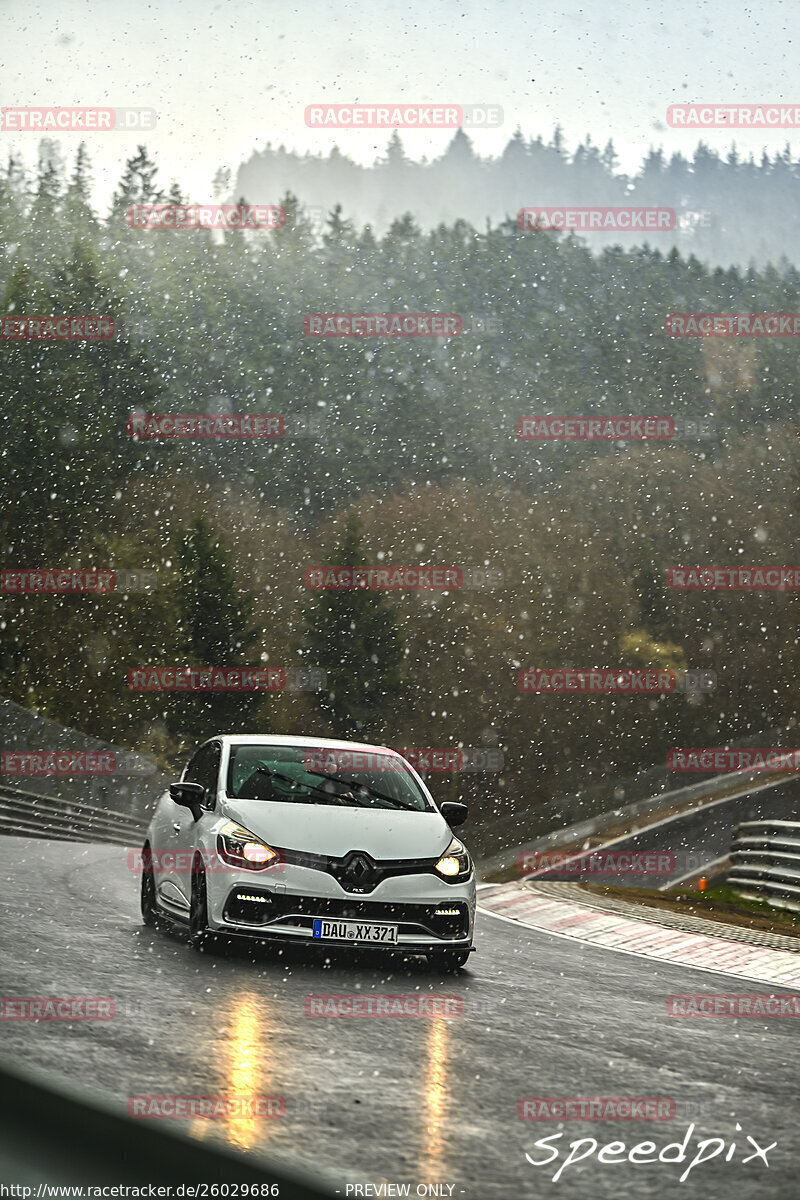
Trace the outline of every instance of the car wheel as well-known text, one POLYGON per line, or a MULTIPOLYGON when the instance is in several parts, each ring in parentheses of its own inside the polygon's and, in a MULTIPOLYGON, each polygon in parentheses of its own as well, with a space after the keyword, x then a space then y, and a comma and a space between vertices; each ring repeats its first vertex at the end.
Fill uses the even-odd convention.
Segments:
POLYGON ((207 893, 205 872, 200 862, 196 861, 193 867, 192 875, 189 932, 189 943, 193 949, 202 950, 208 946, 211 936, 208 926, 207 893))
POLYGON ((432 952, 427 955, 429 963, 434 969, 449 972, 454 972, 465 966, 468 961, 470 951, 466 948, 456 950, 443 950, 432 952))
POLYGON ((140 899, 142 920, 145 926, 156 927, 158 923, 158 912, 156 902, 156 893, 152 862, 152 852, 149 844, 145 843, 142 853, 142 870, 140 899))

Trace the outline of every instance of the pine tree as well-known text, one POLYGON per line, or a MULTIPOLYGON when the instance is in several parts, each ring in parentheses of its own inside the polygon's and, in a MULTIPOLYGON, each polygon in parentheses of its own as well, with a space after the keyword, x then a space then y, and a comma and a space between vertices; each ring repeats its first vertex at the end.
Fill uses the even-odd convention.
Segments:
MULTIPOLYGON (((305 612, 306 632, 310 662, 326 671, 327 687, 317 694, 317 703, 338 737, 369 739, 390 742, 399 729, 398 716, 402 706, 404 690, 401 669, 404 655, 401 637, 390 606, 383 593, 364 589, 345 591, 321 591, 305 612)), ((334 565, 364 567, 360 526, 356 517, 349 516, 330 560, 334 565)))
POLYGON ((215 200, 221 202, 232 193, 232 173, 229 167, 219 167, 214 175, 212 182, 212 194, 215 200))
POLYGON ((285 253, 291 255, 296 252, 302 255, 314 245, 315 237, 312 222, 308 219, 298 198, 293 192, 287 191, 279 202, 285 214, 285 225, 275 236, 275 244, 279 258, 285 253))
POLYGON ((3 273, 2 278, 3 286, 7 283, 6 272, 13 253, 22 241, 27 224, 25 215, 28 207, 29 197, 28 184, 22 160, 9 152, 6 168, 0 174, 0 247, 4 252, 0 257, 0 269, 3 273))
POLYGON ((76 153, 74 168, 66 191, 64 206, 68 227, 73 236, 82 236, 95 231, 98 224, 90 203, 91 195, 91 165, 85 143, 81 142, 76 153))
POLYGON ((7 552, 29 562, 54 560, 74 546, 83 529, 112 514, 117 522, 124 518, 113 496, 148 452, 134 446, 126 433, 126 420, 132 411, 151 408, 160 389, 153 367, 132 347, 125 334, 125 313, 121 302, 102 275, 92 249, 78 242, 71 257, 46 284, 25 265, 17 265, 3 299, 3 312, 29 316, 72 314, 112 318, 116 325, 115 337, 100 341, 0 341, 0 443, 3 449, 0 476, 0 533, 6 537, 7 552))
MULTIPOLYGON (((179 629, 184 661, 177 665, 224 668, 255 665, 252 660, 252 647, 258 632, 252 625, 252 599, 249 594, 241 595, 236 586, 230 554, 222 547, 205 519, 197 516, 180 539, 176 556, 179 577, 176 592, 180 615, 179 629)), ((245 729, 262 698, 260 692, 212 692, 188 691, 171 696, 167 711, 167 724, 170 731, 188 741, 201 741, 215 733, 234 732, 245 729)))
POLYGON ((39 148, 38 174, 36 191, 32 202, 28 223, 28 231, 23 243, 25 261, 40 273, 50 275, 61 252, 61 218, 64 189, 64 166, 57 143, 43 138, 39 148))
POLYGON ((125 224, 125 214, 132 205, 144 205, 158 203, 162 200, 162 193, 156 184, 155 178, 158 172, 155 162, 149 158, 147 150, 143 144, 137 147, 137 153, 126 161, 124 173, 113 196, 109 222, 114 232, 118 234, 125 224))

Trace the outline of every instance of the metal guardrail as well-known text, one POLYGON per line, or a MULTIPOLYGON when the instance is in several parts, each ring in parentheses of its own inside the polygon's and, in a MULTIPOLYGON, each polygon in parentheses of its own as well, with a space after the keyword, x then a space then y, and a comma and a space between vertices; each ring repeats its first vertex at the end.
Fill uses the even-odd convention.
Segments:
POLYGON ((139 844, 145 827, 145 820, 116 813, 80 802, 53 797, 0 785, 0 833, 28 837, 87 842, 104 842, 127 846, 139 844))
POLYGON ((38 794, 56 800, 90 804, 118 815, 136 818, 147 812, 172 780, 172 776, 158 770, 155 763, 146 756, 103 741, 62 725, 40 714, 0 697, 0 750, 13 753, 72 752, 81 751, 114 755, 115 767, 113 775, 78 775, 71 777, 54 774, 40 774, 29 776, 7 774, 1 778, 4 785, 22 790, 28 785, 33 786, 38 794))
POLYGON ((638 818, 644 818, 644 825, 651 824, 678 806, 678 817, 685 815, 680 806, 693 800, 713 802, 725 798, 735 799, 757 783, 778 786, 786 782, 786 776, 776 776, 771 780, 765 780, 763 771, 743 771, 716 775, 712 778, 623 807, 604 812, 590 819, 574 824, 565 824, 535 839, 521 840, 499 853, 490 856, 481 852, 480 842, 476 850, 472 830, 467 836, 470 848, 474 853, 484 874, 504 868, 516 862, 518 855, 525 852, 553 850, 599 834, 625 820, 631 821, 631 834, 638 833, 642 827, 638 823, 638 818))
MULTIPOLYGON (((539 800, 529 807, 520 808, 502 817, 471 823, 469 836, 470 848, 480 858, 492 863, 499 863, 516 849, 539 848, 593 833, 624 818, 659 812, 692 797, 713 796, 726 780, 751 776, 754 780, 764 776, 764 772, 720 772, 693 783, 686 783, 686 777, 661 765, 656 765, 629 778, 605 780, 574 793, 539 800)), ((789 748, 797 742, 800 732, 794 725, 786 725, 727 743, 733 749, 763 746, 789 748)))
POLYGON ((732 865, 725 882, 740 889, 745 888, 753 894, 765 894, 768 899, 779 899, 788 907, 800 909, 800 822, 775 820, 743 823, 735 829, 730 855, 732 865))

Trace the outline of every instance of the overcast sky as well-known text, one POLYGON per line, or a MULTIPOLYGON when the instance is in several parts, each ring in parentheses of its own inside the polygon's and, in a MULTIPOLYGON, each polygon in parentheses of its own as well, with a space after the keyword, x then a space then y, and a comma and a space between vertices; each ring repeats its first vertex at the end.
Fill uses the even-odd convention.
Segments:
MULTIPOLYGON (((504 126, 473 134, 479 154, 498 153, 518 125, 526 136, 549 136, 556 123, 562 124, 569 150, 588 133, 602 146, 612 136, 624 168, 634 169, 651 144, 691 151, 698 135, 665 128, 666 105, 686 101, 799 102, 800 1, 761 0, 753 5, 720 0, 587 0, 585 4, 515 0, 401 0, 291 3, 259 0, 0 0, 0 105, 103 105, 156 108, 159 125, 144 140, 158 162, 163 183, 176 178, 194 201, 210 200, 212 175, 219 166, 233 167, 269 141, 302 151, 327 151, 332 143, 365 164, 384 151, 389 133, 364 130, 311 130, 304 123, 304 108, 317 101, 492 103, 504 108, 504 126)), ((103 205, 141 135, 95 132, 88 139, 97 181, 96 197, 103 205)), ((736 131, 741 151, 782 148, 787 140, 800 152, 800 132, 736 131)), ((453 133, 403 131, 407 153, 416 158, 441 154, 453 133)), ((37 135, 2 133, 2 148, 20 148, 29 162, 35 159, 37 135)), ((726 151, 734 135, 724 130, 705 132, 707 142, 726 151)), ((64 151, 73 151, 81 135, 69 133, 59 138, 64 151)))

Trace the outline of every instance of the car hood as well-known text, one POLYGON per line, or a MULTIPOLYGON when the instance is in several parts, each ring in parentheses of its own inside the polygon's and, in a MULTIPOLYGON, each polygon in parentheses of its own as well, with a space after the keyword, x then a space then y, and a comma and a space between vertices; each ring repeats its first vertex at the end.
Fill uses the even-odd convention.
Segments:
POLYGON ((437 858, 447 847, 454 835, 439 812, 415 812, 255 800, 225 799, 223 805, 224 813, 276 848, 341 857, 353 850, 362 850, 375 859, 437 858))

